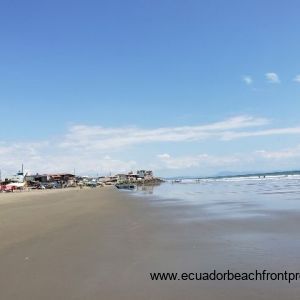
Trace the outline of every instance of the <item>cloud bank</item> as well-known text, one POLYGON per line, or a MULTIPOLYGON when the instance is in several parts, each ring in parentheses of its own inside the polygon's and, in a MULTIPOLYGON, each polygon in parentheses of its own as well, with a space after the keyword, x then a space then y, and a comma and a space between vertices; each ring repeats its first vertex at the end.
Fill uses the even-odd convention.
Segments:
POLYGON ((222 121, 201 125, 173 127, 162 127, 151 129, 135 127, 127 127, 111 128, 99 126, 75 125, 68 128, 67 132, 59 138, 51 138, 46 140, 31 142, 0 142, 0 167, 4 174, 16 172, 23 162, 27 170, 33 173, 38 172, 73 172, 74 167, 79 174, 106 174, 110 172, 125 172, 141 167, 173 169, 205 167, 215 169, 233 165, 239 166, 248 156, 255 160, 267 160, 271 157, 283 159, 294 157, 299 149, 285 150, 281 154, 277 152, 265 152, 259 149, 255 154, 222 156, 214 156, 208 153, 202 153, 193 156, 189 155, 189 147, 187 147, 185 156, 173 157, 169 153, 157 154, 150 154, 146 152, 142 154, 147 159, 137 161, 130 154, 132 149, 139 145, 155 144, 159 145, 179 143, 206 143, 213 141, 224 143, 239 139, 284 135, 300 135, 300 126, 284 128, 270 128, 271 124, 269 119, 250 116, 236 116, 222 121))

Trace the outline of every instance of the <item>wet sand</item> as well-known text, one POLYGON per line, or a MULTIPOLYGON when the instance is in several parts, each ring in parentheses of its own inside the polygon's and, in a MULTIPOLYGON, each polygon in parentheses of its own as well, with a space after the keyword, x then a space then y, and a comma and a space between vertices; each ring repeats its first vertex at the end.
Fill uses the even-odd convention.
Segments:
POLYGON ((150 205, 148 199, 122 192, 110 187, 84 190, 52 191, 44 191, 36 193, 0 194, 0 300, 20 299, 24 300, 51 299, 174 299, 299 299, 300 289, 300 282, 289 283, 277 281, 272 282, 208 281, 150 281, 149 272, 209 272, 216 268, 220 272, 229 269, 238 272, 248 272, 258 269, 278 272, 286 270, 300 272, 300 215, 298 211, 273 212, 261 217, 238 219, 209 218, 204 210, 199 209, 195 212, 191 206, 160 206, 150 205), (190 214, 194 217, 185 219, 190 214))

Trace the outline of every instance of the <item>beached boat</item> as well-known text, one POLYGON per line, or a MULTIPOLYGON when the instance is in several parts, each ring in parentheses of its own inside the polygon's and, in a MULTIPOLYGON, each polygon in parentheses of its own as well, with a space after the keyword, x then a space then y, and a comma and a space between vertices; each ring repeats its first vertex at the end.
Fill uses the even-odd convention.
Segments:
POLYGON ((132 190, 136 188, 136 185, 132 184, 116 184, 115 186, 119 189, 127 189, 132 190))

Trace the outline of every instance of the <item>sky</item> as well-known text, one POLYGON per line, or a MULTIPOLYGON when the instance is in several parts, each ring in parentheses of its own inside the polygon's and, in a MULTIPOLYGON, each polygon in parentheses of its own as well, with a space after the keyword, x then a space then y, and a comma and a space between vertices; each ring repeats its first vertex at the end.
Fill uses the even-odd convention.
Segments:
POLYGON ((113 1, 71 0, 36 1, 2 0, 0 4, 0 168, 3 174, 12 174, 19 170, 22 162, 29 173, 72 172, 83 175, 103 175, 141 169, 151 169, 159 176, 178 176, 183 175, 200 176, 213 175, 223 172, 250 172, 300 169, 300 50, 299 1, 283 1, 255 0, 251 1, 141 0, 113 1))

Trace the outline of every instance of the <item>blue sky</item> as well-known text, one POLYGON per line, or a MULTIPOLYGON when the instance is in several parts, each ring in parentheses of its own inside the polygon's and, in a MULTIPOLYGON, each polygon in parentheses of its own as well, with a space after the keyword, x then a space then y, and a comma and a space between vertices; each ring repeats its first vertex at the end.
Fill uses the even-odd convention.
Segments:
POLYGON ((4 1, 0 2, 0 129, 0 168, 7 173, 16 171, 22 161, 29 172, 71 171, 75 167, 79 173, 105 173, 152 167, 158 175, 212 175, 224 170, 237 171, 263 171, 300 168, 300 75, 300 50, 299 1, 141 1, 31 1, 4 1))

